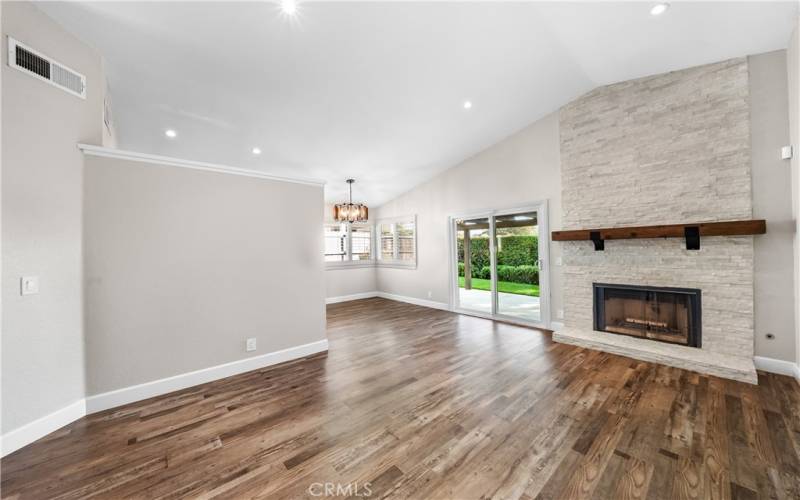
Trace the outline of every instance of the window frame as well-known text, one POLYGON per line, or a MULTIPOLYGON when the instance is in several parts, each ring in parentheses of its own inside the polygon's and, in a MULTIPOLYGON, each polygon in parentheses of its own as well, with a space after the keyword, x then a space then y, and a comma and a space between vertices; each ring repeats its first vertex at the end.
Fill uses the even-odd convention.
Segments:
POLYGON ((373 254, 377 267, 386 267, 408 269, 416 269, 418 258, 418 227, 416 215, 409 215, 387 218, 383 218, 375 221, 374 228, 374 237, 377 243, 375 246, 373 254), (399 258, 400 249, 399 240, 399 233, 397 229, 398 224, 407 224, 409 223, 413 224, 413 244, 414 258, 410 260, 403 260, 399 258), (381 225, 390 224, 393 241, 393 257, 390 259, 383 258, 381 249, 377 248, 380 244, 381 234, 381 225))
MULTIPOLYGON (((326 220, 323 225, 323 236, 325 227, 337 225, 340 226, 344 225, 346 228, 344 233, 346 237, 345 260, 341 261, 324 261, 325 267, 327 269, 358 268, 363 267, 374 267, 376 259, 375 248, 375 228, 374 224, 368 223, 341 223, 331 220, 326 220), (352 230, 353 226, 361 228, 368 228, 370 236, 370 259, 358 260, 352 260, 352 230)), ((323 252, 323 259, 325 257, 323 252)))

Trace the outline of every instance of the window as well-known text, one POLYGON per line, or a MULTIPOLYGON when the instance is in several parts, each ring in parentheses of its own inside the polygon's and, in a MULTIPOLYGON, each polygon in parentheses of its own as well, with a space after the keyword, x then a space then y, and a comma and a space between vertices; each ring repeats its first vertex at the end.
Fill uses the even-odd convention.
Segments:
POLYGON ((371 249, 372 232, 371 227, 367 226, 353 225, 351 229, 352 251, 351 249, 352 260, 359 261, 370 260, 372 256, 371 249))
POLYGON ((416 267, 416 216, 409 216, 390 219, 379 222, 377 227, 380 235, 380 248, 378 264, 395 267, 416 267))
POLYGON ((324 259, 329 267, 349 266, 356 264, 369 264, 373 263, 372 248, 372 227, 366 224, 326 223, 324 229, 325 252, 324 259))
POLYGON ((345 224, 325 225, 324 231, 325 251, 325 262, 342 262, 346 260, 347 254, 347 234, 345 224))
POLYGON ((380 224, 381 246, 381 253, 380 257, 382 260, 394 258, 394 241, 393 224, 389 223, 384 224, 380 224))
POLYGON ((416 216, 407 216, 380 221, 374 226, 367 224, 326 222, 324 226, 324 259, 328 268, 372 266, 376 264, 383 266, 415 268, 417 263, 416 246, 416 216))
POLYGON ((415 227, 414 223, 397 223, 396 227, 398 243, 398 258, 402 261, 410 261, 415 259, 415 246, 414 233, 415 227))

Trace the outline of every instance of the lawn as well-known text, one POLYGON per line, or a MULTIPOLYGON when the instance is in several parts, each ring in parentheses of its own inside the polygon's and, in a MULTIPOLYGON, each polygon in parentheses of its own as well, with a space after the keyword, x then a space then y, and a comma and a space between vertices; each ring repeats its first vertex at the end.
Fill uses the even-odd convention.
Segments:
MULTIPOLYGON (((539 297, 539 285, 498 281, 498 291, 501 292, 539 297)), ((491 291, 491 282, 487 279, 480 279, 472 278, 472 289, 491 291)), ((464 277, 460 276, 459 279, 459 287, 464 288, 464 277)))

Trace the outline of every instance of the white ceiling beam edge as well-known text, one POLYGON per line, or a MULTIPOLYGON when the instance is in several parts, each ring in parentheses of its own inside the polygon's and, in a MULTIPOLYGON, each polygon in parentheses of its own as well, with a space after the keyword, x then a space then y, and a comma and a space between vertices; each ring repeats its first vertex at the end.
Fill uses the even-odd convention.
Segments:
POLYGON ((225 174, 252 177, 276 181, 324 187, 326 182, 320 179, 278 176, 259 171, 224 165, 143 153, 85 144, 80 143, 78 147, 85 155, 103 157, 147 163, 220 173, 225 174))

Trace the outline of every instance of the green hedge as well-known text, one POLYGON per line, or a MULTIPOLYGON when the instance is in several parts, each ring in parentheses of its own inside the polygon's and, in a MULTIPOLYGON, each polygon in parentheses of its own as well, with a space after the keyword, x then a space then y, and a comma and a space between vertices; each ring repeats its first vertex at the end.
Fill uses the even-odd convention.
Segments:
MULTIPOLYGON (((489 242, 488 238, 471 239, 471 261, 473 270, 477 270, 490 265, 489 242)), ((463 240, 459 239, 458 242, 458 260, 463 263, 464 257, 463 240)))
MULTIPOLYGON (((538 236, 506 236, 501 238, 500 247, 497 257, 498 265, 517 266, 538 266, 538 236)), ((471 240, 472 268, 477 270, 490 265, 489 244, 489 238, 477 238, 471 240)), ((459 261, 464 262, 463 240, 458 240, 458 253, 459 261)))
POLYGON ((535 284, 539 284, 539 271, 538 267, 530 265, 509 266, 505 265, 497 265, 498 281, 505 281, 517 283, 535 284))
MULTIPOLYGON (((499 265, 497 271, 499 281, 504 281, 518 283, 535 284, 539 284, 539 270, 537 266, 526 265, 516 266, 499 265)), ((472 277, 478 279, 491 279, 491 270, 489 266, 473 269, 472 277)), ((459 276, 464 276, 464 264, 459 261, 458 266, 459 276)))
POLYGON ((500 250, 497 255, 498 265, 519 266, 523 266, 527 265, 534 266, 538 264, 538 236, 505 236, 500 239, 500 250))

